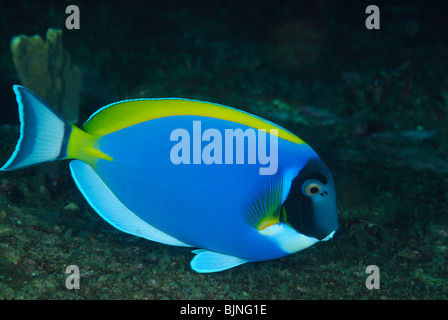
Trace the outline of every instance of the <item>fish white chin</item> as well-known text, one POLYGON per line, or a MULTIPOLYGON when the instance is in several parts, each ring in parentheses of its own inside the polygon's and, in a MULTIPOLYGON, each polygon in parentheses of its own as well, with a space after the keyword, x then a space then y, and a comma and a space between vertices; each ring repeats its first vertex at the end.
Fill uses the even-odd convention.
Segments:
POLYGON ((328 235, 324 238, 319 241, 327 241, 333 238, 334 234, 335 234, 336 230, 333 231, 328 235))
POLYGON ((316 238, 306 236, 298 232, 284 223, 278 223, 260 230, 259 232, 264 235, 273 239, 282 250, 290 254, 300 251, 309 247, 320 241, 316 238))

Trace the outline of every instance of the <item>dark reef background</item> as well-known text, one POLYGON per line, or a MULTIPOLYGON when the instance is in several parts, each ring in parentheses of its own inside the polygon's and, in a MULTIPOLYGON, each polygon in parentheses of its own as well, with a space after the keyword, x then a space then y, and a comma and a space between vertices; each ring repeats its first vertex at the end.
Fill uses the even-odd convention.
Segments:
POLYGON ((197 274, 190 269, 189 262, 193 256, 189 249, 160 245, 119 232, 102 220, 88 205, 68 175, 49 176, 35 168, 12 172, 0 172, 0 299, 446 299, 448 295, 448 76, 448 29, 446 1, 298 1, 261 0, 257 1, 179 0, 123 1, 0 1, 0 164, 9 159, 18 138, 18 114, 12 84, 20 84, 10 50, 11 38, 20 34, 44 36, 48 28, 63 29, 63 48, 70 54, 72 63, 81 69, 83 78, 80 111, 81 122, 100 107, 119 100, 141 97, 182 97, 216 102, 249 111, 286 127, 311 145, 328 165, 335 177, 340 219, 344 232, 332 240, 279 260, 249 264, 216 274, 197 274), (67 290, 65 268, 72 263, 80 267, 81 290, 67 290), (80 30, 67 30, 65 8, 72 3, 80 8, 80 30), (365 8, 372 3, 380 8, 380 30, 367 30, 365 8), (381 277, 380 289, 368 290, 365 285, 368 265, 378 265, 381 277))

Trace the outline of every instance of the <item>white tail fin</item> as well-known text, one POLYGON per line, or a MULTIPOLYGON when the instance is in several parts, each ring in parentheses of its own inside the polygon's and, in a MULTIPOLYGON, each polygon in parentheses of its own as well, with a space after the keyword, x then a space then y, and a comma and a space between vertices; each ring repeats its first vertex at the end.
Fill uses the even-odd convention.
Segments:
POLYGON ((42 99, 30 90, 22 86, 14 85, 13 87, 19 108, 20 124, 20 137, 14 152, 7 162, 0 170, 6 171, 10 171, 26 167, 40 163, 63 159, 66 155, 66 146, 72 127, 68 121, 64 119, 60 113, 52 108, 42 99))

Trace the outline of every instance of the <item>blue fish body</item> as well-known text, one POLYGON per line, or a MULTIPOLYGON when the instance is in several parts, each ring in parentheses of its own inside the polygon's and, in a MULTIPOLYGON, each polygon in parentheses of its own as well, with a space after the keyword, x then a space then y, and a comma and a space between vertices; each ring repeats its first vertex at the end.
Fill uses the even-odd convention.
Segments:
POLYGON ((190 265, 196 272, 217 272, 248 262, 276 259, 304 249, 318 242, 330 239, 338 227, 335 190, 331 173, 310 146, 288 131, 266 120, 229 107, 200 101, 177 99, 143 99, 122 101, 105 107, 94 113, 84 125, 82 130, 70 124, 59 114, 28 89, 15 85, 22 126, 20 139, 12 158, 3 166, 2 170, 12 170, 42 162, 63 159, 72 159, 70 166, 75 182, 91 206, 108 222, 122 231, 166 244, 200 248, 190 265), (32 130, 45 133, 52 121, 52 135, 61 135, 52 146, 27 143, 25 130, 32 130), (43 148, 51 148, 46 159, 37 158, 43 148), (228 133, 243 133, 240 145, 237 137, 228 133), (269 174, 260 174, 269 169, 269 174))
MULTIPOLYGON (((217 119, 202 119, 196 116, 184 116, 157 119, 127 128, 103 137, 100 141, 102 151, 111 156, 115 161, 100 160, 97 165, 98 174, 118 197, 135 213, 141 218, 178 239, 193 246, 240 257, 249 260, 266 260, 287 255, 277 245, 259 234, 258 230, 243 222, 242 214, 249 204, 253 191, 272 177, 260 175, 257 166, 249 164, 175 165, 169 159, 171 145, 167 139, 174 128, 189 128, 194 121, 201 121, 204 130, 210 128, 225 129, 240 128, 244 131, 246 127, 228 121, 217 119), (149 145, 147 136, 155 137, 149 145), (262 246, 263 251, 253 249, 262 246), (129 144, 129 139, 133 140, 135 144, 129 144), (168 199, 159 195, 170 195, 168 199), (147 144, 146 149, 140 146, 147 144), (132 189, 128 186, 139 186, 132 189)), ((282 162, 278 165, 291 169, 291 177, 314 152, 306 145, 298 145, 281 139, 279 146, 282 162)))

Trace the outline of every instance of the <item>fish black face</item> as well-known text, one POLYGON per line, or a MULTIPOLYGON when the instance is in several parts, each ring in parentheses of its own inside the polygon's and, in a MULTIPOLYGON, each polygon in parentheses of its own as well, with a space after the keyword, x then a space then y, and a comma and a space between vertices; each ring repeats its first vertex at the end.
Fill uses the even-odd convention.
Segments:
POLYGON ((287 222, 295 229, 302 234, 322 240, 328 239, 339 227, 337 212, 336 197, 334 183, 331 173, 324 163, 318 158, 312 158, 303 168, 295 178, 292 183, 289 194, 283 205, 286 211, 287 222))

